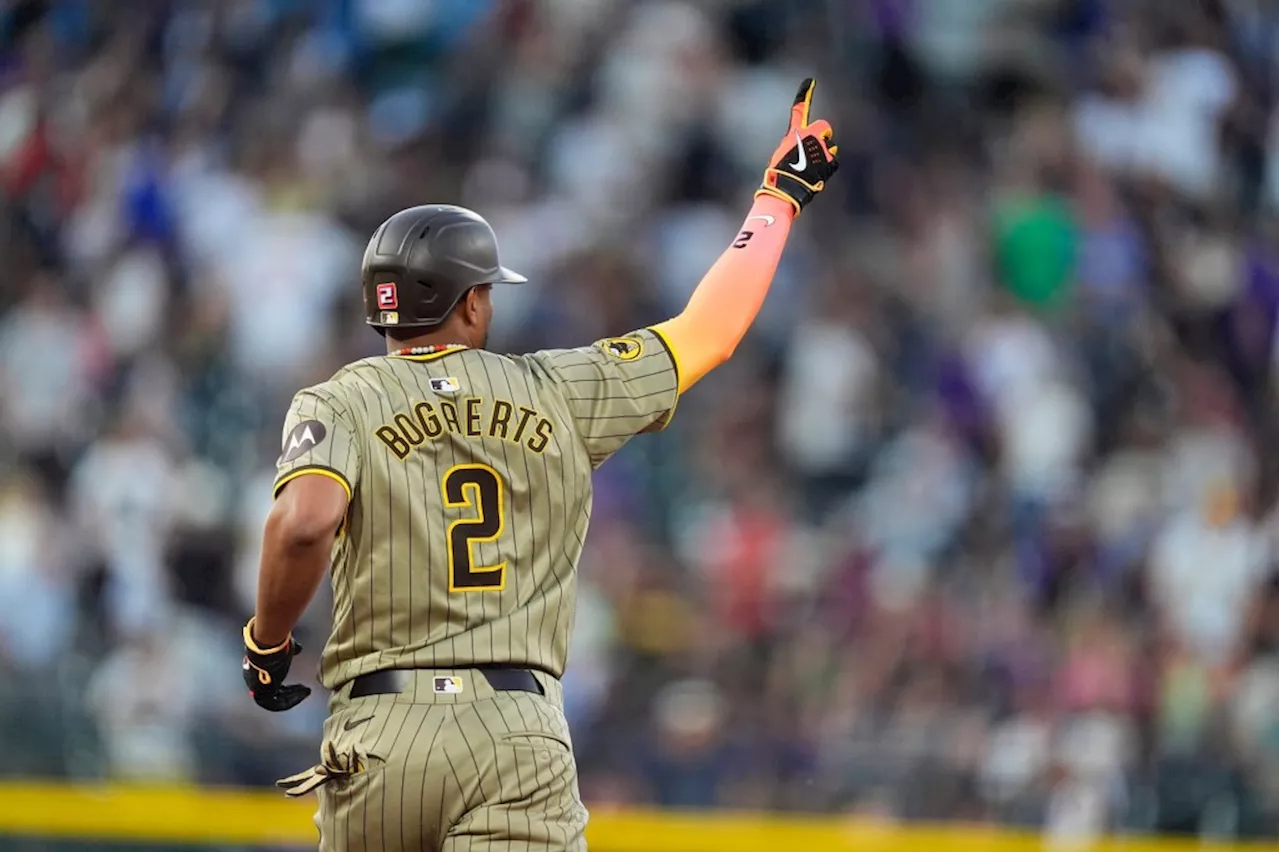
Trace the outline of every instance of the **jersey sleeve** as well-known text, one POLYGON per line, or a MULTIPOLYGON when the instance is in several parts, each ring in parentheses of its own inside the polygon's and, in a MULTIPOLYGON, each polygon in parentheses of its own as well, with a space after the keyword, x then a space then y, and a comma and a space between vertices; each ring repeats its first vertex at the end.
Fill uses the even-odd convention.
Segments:
POLYGON ((354 422, 338 397, 331 392, 315 387, 302 390, 295 395, 285 420, 273 494, 277 497, 286 484, 302 475, 313 474, 326 476, 340 483, 350 499, 359 480, 360 457, 354 422))
POLYGON ((551 372, 560 383, 577 429, 587 447, 593 467, 597 467, 639 433, 662 430, 670 420, 678 402, 679 370, 674 353, 661 334, 651 329, 643 329, 624 336, 601 340, 592 345, 573 349, 541 351, 530 356, 551 372))

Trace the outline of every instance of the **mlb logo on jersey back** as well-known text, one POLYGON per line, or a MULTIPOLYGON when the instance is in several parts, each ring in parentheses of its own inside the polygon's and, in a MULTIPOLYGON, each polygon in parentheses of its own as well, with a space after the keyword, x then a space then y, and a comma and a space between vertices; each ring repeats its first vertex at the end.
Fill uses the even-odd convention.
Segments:
POLYGON ((452 393, 460 390, 460 383, 456 377, 444 377, 442 378, 430 378, 430 388, 437 393, 452 393))
POLYGON ((395 283, 391 282, 377 284, 376 291, 377 306, 382 309, 394 309, 398 307, 398 297, 395 283))
POLYGON ((434 694, 459 694, 463 692, 463 680, 459 677, 439 676, 434 678, 433 687, 434 694))

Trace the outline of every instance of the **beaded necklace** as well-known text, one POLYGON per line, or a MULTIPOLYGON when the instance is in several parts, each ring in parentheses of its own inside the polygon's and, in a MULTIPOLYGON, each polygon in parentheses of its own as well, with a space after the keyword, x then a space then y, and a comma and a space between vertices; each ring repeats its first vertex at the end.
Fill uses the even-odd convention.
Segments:
POLYGON ((435 354, 470 348, 463 344, 440 344, 436 345, 405 348, 388 353, 390 356, 414 356, 435 354))

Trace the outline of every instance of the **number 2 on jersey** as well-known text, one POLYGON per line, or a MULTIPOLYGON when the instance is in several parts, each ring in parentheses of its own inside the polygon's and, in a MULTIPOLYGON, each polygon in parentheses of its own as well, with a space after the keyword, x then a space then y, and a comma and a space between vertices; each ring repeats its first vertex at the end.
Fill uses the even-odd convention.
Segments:
POLYGON ((473 509, 473 515, 455 520, 449 524, 447 532, 450 592, 496 591, 505 588, 506 561, 491 566, 477 565, 473 545, 497 540, 505 528, 503 482, 497 472, 487 465, 471 463, 456 465, 445 472, 441 482, 445 507, 473 509))

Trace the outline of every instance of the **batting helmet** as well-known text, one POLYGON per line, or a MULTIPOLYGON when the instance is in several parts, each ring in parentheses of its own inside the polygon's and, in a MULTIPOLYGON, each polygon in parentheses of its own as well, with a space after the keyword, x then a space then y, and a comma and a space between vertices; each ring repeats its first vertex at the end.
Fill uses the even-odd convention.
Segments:
POLYGON ((442 323, 466 292, 477 285, 497 283, 522 283, 528 279, 500 265, 496 238, 490 225, 475 212, 453 205, 436 204, 412 207, 394 214, 380 226, 369 241, 362 262, 363 295, 367 323, 377 328, 429 328, 442 323))

